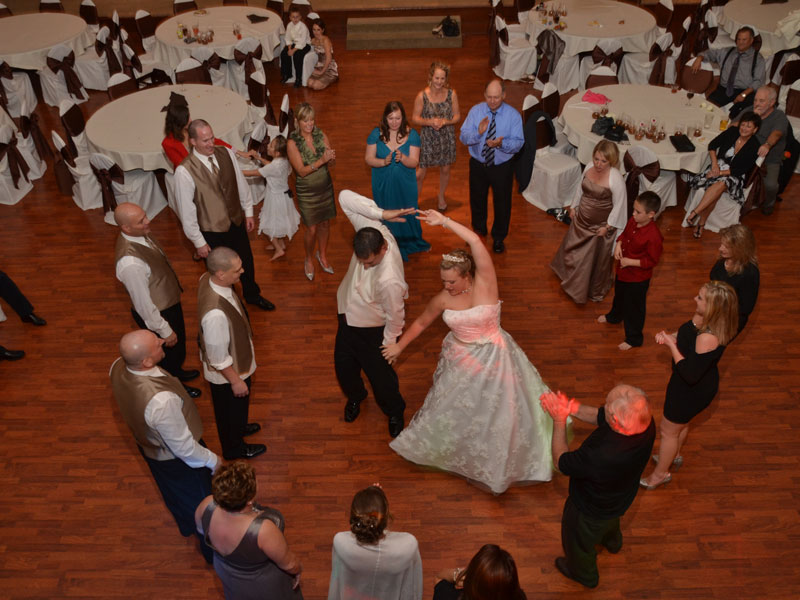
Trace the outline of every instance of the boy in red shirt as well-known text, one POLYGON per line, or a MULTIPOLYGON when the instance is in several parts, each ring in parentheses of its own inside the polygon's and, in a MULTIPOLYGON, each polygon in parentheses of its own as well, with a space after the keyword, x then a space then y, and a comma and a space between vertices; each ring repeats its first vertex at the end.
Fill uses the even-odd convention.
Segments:
POLYGON ((597 318, 597 322, 616 324, 623 321, 625 331, 625 341, 619 344, 620 351, 643 345, 642 332, 646 314, 646 296, 653 270, 661 255, 663 238, 654 220, 661 204, 660 198, 655 192, 645 191, 633 202, 633 214, 616 243, 614 257, 618 260, 615 284, 615 294, 610 312, 597 318))

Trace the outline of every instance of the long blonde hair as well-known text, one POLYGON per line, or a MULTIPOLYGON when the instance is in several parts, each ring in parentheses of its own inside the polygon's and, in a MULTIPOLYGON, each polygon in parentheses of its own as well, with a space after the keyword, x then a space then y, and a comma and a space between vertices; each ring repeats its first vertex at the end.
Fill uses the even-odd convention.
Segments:
POLYGON ((721 241, 727 246, 731 253, 730 262, 730 269, 725 269, 731 274, 740 274, 748 263, 757 266, 758 262, 756 255, 756 247, 755 238, 752 231, 745 225, 741 224, 735 224, 720 230, 721 241))
POLYGON ((706 310, 703 316, 703 331, 713 334, 718 340, 721 345, 727 345, 735 336, 738 330, 738 300, 735 290, 727 283, 715 280, 704 284, 703 288, 706 292, 706 310))

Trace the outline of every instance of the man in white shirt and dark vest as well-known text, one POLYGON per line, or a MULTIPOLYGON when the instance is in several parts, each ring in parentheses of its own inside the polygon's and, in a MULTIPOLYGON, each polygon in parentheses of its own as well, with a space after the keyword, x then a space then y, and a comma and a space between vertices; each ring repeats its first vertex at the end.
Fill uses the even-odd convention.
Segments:
POLYGON ((188 137, 192 150, 176 169, 174 178, 177 209, 186 236, 194 245, 199 256, 206 258, 212 248, 223 246, 233 249, 243 262, 242 289, 246 302, 257 306, 263 310, 274 310, 275 305, 261 296, 259 287, 255 280, 254 262, 248 235, 255 227, 252 198, 248 184, 236 163, 236 157, 232 150, 221 146, 215 146, 215 138, 211 126, 203 119, 195 119, 189 124, 188 137))
MULTIPOLYGON (((120 203, 114 211, 115 219, 121 230, 116 245, 116 277, 123 283, 132 301, 132 316, 139 327, 150 330, 164 340, 164 358, 159 365, 169 373, 184 382, 199 377, 199 371, 182 369, 186 354, 186 338, 184 317, 180 300, 182 289, 178 279, 161 246, 150 234, 150 222, 142 208, 132 203, 120 203)), ((202 392, 197 388, 184 385, 190 396, 196 399, 202 392)))
POLYGON ((339 196, 339 203, 356 230, 353 244, 354 252, 347 272, 337 291, 338 317, 338 329, 335 343, 334 360, 337 379, 347 398, 344 414, 345 422, 352 422, 359 416, 361 402, 368 395, 361 376, 362 369, 366 374, 372 387, 376 402, 387 416, 390 437, 396 437, 404 427, 403 415, 405 403, 400 393, 397 374, 381 353, 381 346, 395 343, 402 331, 404 323, 404 300, 407 296, 408 287, 404 279, 403 263, 396 241, 382 221, 404 221, 403 216, 414 213, 416 209, 382 210, 372 200, 349 190, 343 190, 339 196))
POLYGON ((243 272, 242 261, 234 251, 225 247, 218 247, 211 251, 207 258, 207 273, 200 278, 198 290, 198 310, 200 325, 198 340, 205 379, 209 382, 222 452, 225 459, 252 458, 266 452, 265 444, 246 444, 243 438, 261 430, 259 423, 248 423, 249 399, 252 375, 256 368, 251 328, 247 311, 232 287, 240 278, 243 272))
MULTIPOLYGON (((140 451, 152 474, 167 506, 177 522, 181 534, 187 537, 197 535, 193 512, 203 499, 211 493, 211 475, 221 463, 220 458, 206 447, 202 439, 203 427, 197 408, 179 380, 158 366, 164 355, 163 349, 164 341, 148 330, 136 330, 122 337, 119 347, 121 356, 112 365, 110 375, 113 392, 123 419, 133 434, 140 451)), ((201 552, 210 564, 213 560, 213 552, 198 534, 201 552)))

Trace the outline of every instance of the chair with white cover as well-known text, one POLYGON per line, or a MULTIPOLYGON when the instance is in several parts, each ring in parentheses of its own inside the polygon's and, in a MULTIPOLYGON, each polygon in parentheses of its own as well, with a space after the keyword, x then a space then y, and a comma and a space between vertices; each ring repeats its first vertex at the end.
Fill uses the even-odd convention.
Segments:
MULTIPOLYGON (((726 48, 735 46, 735 40, 727 33, 718 26, 718 18, 712 11, 707 11, 704 19, 704 23, 699 34, 700 38, 700 43, 707 48, 713 49, 726 48)), ((704 49, 696 48, 695 51, 700 50, 701 53, 704 49)))
POLYGON ((42 88, 43 99, 49 106, 58 106, 62 100, 71 98, 76 102, 81 103, 88 100, 88 96, 75 70, 75 54, 70 48, 60 43, 49 50, 45 67, 38 72, 42 88))
POLYGON ((310 0, 291 0, 287 14, 291 12, 296 11, 300 13, 303 19, 307 19, 308 15, 312 10, 310 0))
POLYGON ((152 171, 135 170, 124 171, 108 156, 98 153, 92 153, 89 159, 92 171, 100 184, 103 200, 103 207, 106 214, 106 222, 110 222, 108 213, 113 211, 119 203, 131 202, 141 207, 147 215, 148 219, 152 220, 167 204, 166 200, 157 183, 155 175, 152 171))
POLYGON ((281 106, 278 124, 279 131, 279 135, 281 135, 288 139, 288 137, 294 129, 294 114, 291 108, 288 94, 284 94, 282 101, 281 106))
POLYGON ((0 4, 0 18, 9 16, 13 16, 13 14, 9 8, 4 4, 0 4))
POLYGON ((682 69, 679 77, 680 87, 690 92, 702 94, 709 92, 714 80, 715 70, 713 65, 707 61, 702 61, 700 69, 697 73, 692 73, 692 63, 685 64, 682 69))
POLYGON ((674 9, 672 0, 660 0, 653 8, 653 14, 656 20, 656 24, 661 34, 666 33, 669 29, 673 15, 674 9))
POLYGON ((499 52, 499 63, 493 69, 497 76, 506 80, 518 80, 535 72, 537 63, 537 57, 536 48, 524 37, 519 38, 510 35, 508 28, 503 18, 498 15, 495 19, 495 26, 497 31, 496 42, 499 52))
POLYGON ((13 128, 8 125, 2 125, 0 129, 0 204, 12 205, 17 203, 32 190, 33 186, 30 180, 30 168, 18 146, 18 141, 13 128))
POLYGON ((253 37, 245 37, 237 43, 234 49, 234 59, 228 62, 230 86, 232 90, 237 92, 246 99, 248 99, 247 81, 255 72, 264 72, 263 64, 261 60, 263 50, 259 41, 253 37))
POLYGON ((543 83, 553 83, 559 92, 564 93, 578 87, 579 60, 578 55, 568 56, 564 54, 566 45, 563 39, 552 29, 545 29, 537 36, 535 44, 540 58, 536 72, 536 78, 543 83))
POLYGON ((643 146, 630 146, 623 156, 623 163, 625 170, 625 180, 628 202, 628 219, 632 214, 633 203, 642 191, 652 191, 660 196, 661 202, 659 214, 666 208, 677 205, 676 179, 675 172, 662 170, 657 157, 651 149, 643 146))
POLYGON ((90 152, 87 138, 85 132, 85 118, 81 108, 73 100, 63 100, 59 107, 59 113, 62 125, 66 132, 68 137, 67 142, 70 149, 74 156, 88 155, 90 152))
POLYGON ((60 0, 40 0, 39 5, 39 12, 53 12, 62 13, 64 12, 64 8, 60 0))
POLYGON ((110 76, 116 73, 122 72, 122 67, 118 57, 114 51, 109 28, 105 26, 97 32, 94 48, 89 50, 76 59, 75 69, 84 86, 88 89, 104 91, 107 89, 107 83, 110 76))
POLYGON ((185 84, 189 83, 200 84, 212 84, 208 71, 204 68, 200 62, 193 58, 189 57, 182 60, 175 68, 175 79, 177 84, 185 84))
POLYGON ((127 95, 134 93, 139 90, 136 80, 124 73, 118 73, 109 77, 107 92, 110 100, 114 100, 127 95))
POLYGON ((93 0, 82 0, 79 9, 79 16, 87 23, 88 29, 94 37, 100 29, 97 9, 93 0))
MULTIPOLYGON (((777 104, 780 106, 786 106, 788 94, 794 83, 800 80, 800 54, 794 53, 789 53, 780 58, 783 64, 779 65, 773 78, 771 84, 777 86, 779 90, 777 104)), ((797 128, 793 126, 794 131, 800 133, 797 128)))
POLYGON ((618 74, 621 83, 630 84, 643 84, 663 85, 668 61, 672 54, 671 48, 673 37, 669 31, 658 37, 648 52, 625 53, 622 59, 618 74), (654 83, 650 81, 655 68, 658 74, 653 78, 661 83, 654 83), (657 67, 656 61, 661 62, 657 67))
POLYGON ((263 121, 266 116, 266 102, 267 92, 266 79, 264 73, 256 71, 248 81, 248 93, 250 101, 249 109, 249 117, 252 123, 257 123, 263 121))
POLYGON ((579 71, 579 90, 583 91, 587 87, 585 84, 590 72, 599 66, 611 67, 615 76, 619 68, 624 53, 621 42, 616 38, 605 38, 599 40, 589 56, 584 57, 580 62, 579 71))
POLYGON ((98 181, 91 169, 88 156, 74 156, 65 142, 56 132, 52 130, 51 137, 53 144, 72 177, 71 195, 76 205, 83 210, 89 210, 103 207, 101 191, 98 181))
POLYGON ((796 79, 792 84, 787 91, 786 98, 783 105, 785 113, 792 127, 795 136, 800 135, 800 79, 796 79))
POLYGON ((532 113, 536 111, 541 110, 540 101, 536 96, 532 94, 527 94, 523 101, 522 112, 523 123, 527 122, 528 119, 532 113))
POLYGON ((141 39, 142 46, 146 53, 152 53, 156 46, 156 40, 155 35, 156 23, 153 17, 148 11, 139 9, 135 14, 135 23, 141 39))
POLYGON ((226 61, 219 56, 213 49, 206 46, 199 46, 191 50, 191 57, 198 61, 208 73, 211 81, 214 86, 230 88, 229 75, 229 69, 226 61))
POLYGON ((268 127, 266 121, 259 121, 254 127, 247 144, 247 151, 255 150, 264 158, 268 158, 267 150, 268 146, 272 139, 268 131, 268 127))
POLYGON ((601 86, 618 84, 619 82, 616 72, 616 68, 613 66, 607 66, 600 64, 602 65, 596 65, 589 73, 585 82, 584 87, 587 89, 601 86))
POLYGON ((276 13, 281 19, 283 22, 284 16, 284 0, 267 0, 266 7, 276 13))
POLYGON ((173 5, 173 14, 177 15, 185 12, 197 10, 198 8, 196 2, 193 0, 174 0, 173 5))
POLYGON ((24 101, 32 110, 37 106, 38 101, 29 77, 25 73, 19 72, 14 72, 8 63, 0 58, 0 104, 6 107, 8 114, 12 117, 16 118, 20 116, 20 111, 21 105, 24 101))
POLYGON ((573 198, 582 178, 582 169, 579 161, 571 156, 552 151, 550 145, 553 140, 551 127, 546 116, 541 116, 536 124, 536 155, 529 184, 523 192, 523 196, 529 202, 542 210, 548 210, 552 208, 561 208, 567 199, 573 198))
MULTIPOLYGON (((745 202, 743 206, 732 200, 728 194, 724 192, 707 218, 705 224, 704 229, 717 233, 724 228, 739 223, 742 216, 763 201, 763 193, 761 167, 765 157, 759 157, 745 180, 744 196, 745 202)), ((682 227, 691 227, 685 218, 698 206, 705 193, 705 189, 692 189, 685 204, 686 214, 682 223, 682 227)))
POLYGON ((32 180, 40 179, 47 170, 47 164, 44 158, 52 158, 53 154, 40 128, 38 115, 32 112, 23 100, 21 106, 20 127, 16 135, 19 149, 30 169, 28 177, 32 180))

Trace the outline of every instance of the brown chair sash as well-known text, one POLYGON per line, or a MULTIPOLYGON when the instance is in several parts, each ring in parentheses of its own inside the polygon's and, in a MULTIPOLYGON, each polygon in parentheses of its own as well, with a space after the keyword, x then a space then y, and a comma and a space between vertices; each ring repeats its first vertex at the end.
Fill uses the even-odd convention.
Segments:
POLYGON ((618 77, 615 75, 595 75, 589 74, 585 82, 585 86, 588 90, 588 88, 597 87, 607 85, 614 85, 619 83, 618 77))
POLYGON ((201 63, 206 70, 209 71, 212 69, 216 70, 220 70, 222 66, 222 61, 221 57, 214 52, 208 59, 201 61, 201 63))
POLYGON ((143 69, 140 59, 133 51, 129 57, 123 50, 123 58, 122 71, 132 79, 137 80, 136 72, 142 73, 143 69))
POLYGON ((54 172, 59 191, 63 196, 72 196, 72 189, 75 183, 75 181, 64 159, 59 158, 54 161, 54 172))
POLYGON ((179 84, 193 83, 200 84, 211 84, 210 73, 202 65, 194 68, 181 71, 176 71, 175 75, 176 81, 179 84))
POLYGON ((284 4, 283 0, 267 0, 267 8, 275 12, 283 19, 284 15, 284 4))
POLYGON ((28 175, 30 168, 17 148, 17 139, 13 134, 8 143, 0 143, 0 161, 5 157, 8 159, 8 165, 15 188, 19 189, 18 183, 21 175, 26 181, 30 182, 28 175))
POLYGON ((111 75, 122 72, 122 68, 120 65, 118 58, 113 50, 110 34, 105 43, 99 40, 95 40, 95 50, 98 56, 105 54, 109 73, 111 75))
MULTIPOLYGON (((770 69, 769 74, 768 81, 771 81, 774 77, 783 57, 793 53, 800 55, 800 46, 788 49, 782 50, 775 53, 770 69)), ((786 83, 790 83, 794 80, 786 81, 786 83)), ((785 65, 791 64, 787 62, 783 64, 785 65)), ((797 62, 796 60, 791 62, 797 62)))
POLYGON ((113 100, 138 91, 138 85, 135 79, 130 79, 115 85, 109 86, 107 91, 110 99, 113 100))
POLYGON ((265 105, 266 109, 265 122, 269 125, 277 126, 278 124, 275 116, 269 98, 269 94, 265 98, 265 105))
MULTIPOLYGON (((73 152, 73 150, 68 143, 60 150, 60 155, 64 162, 69 164, 71 167, 76 168, 75 157, 77 154, 77 152, 73 152)), ((71 137, 70 139, 68 135, 69 141, 71 141, 71 137)))
POLYGON ((83 98, 82 91, 82 84, 74 69, 75 61, 74 51, 72 51, 60 61, 52 57, 47 57, 46 62, 47 66, 53 73, 57 74, 59 70, 63 73, 67 89, 70 94, 77 98, 83 98))
POLYGON ((85 122, 83 114, 79 106, 74 104, 61 118, 62 124, 70 137, 73 136, 77 136, 84 132, 85 128, 85 122))
POLYGON ((762 165, 754 165, 745 181, 744 188, 750 187, 750 190, 740 211, 740 216, 743 216, 763 204, 765 197, 765 191, 763 185, 763 180, 766 175, 766 166, 762 165))
POLYGON ((491 69, 499 65, 501 61, 500 56, 499 39, 498 30, 496 29, 494 11, 490 17, 490 22, 488 30, 489 48, 489 65, 491 69))
POLYGON ((253 51, 245 53, 238 50, 234 49, 234 60, 240 65, 244 63, 245 81, 248 81, 256 69, 253 59, 260 61, 263 53, 262 46, 259 44, 253 51))
POLYGON ((40 159, 44 160, 46 157, 52 159, 53 153, 41 130, 39 123, 39 116, 33 112, 30 116, 21 115, 20 120, 20 131, 24 138, 32 135, 33 142, 40 159))
POLYGON ((659 3, 653 7, 652 11, 656 20, 657 26, 663 29, 668 29, 673 15, 673 10, 659 3))
POLYGON ((185 2, 181 2, 177 4, 173 3, 173 11, 175 15, 192 10, 198 10, 197 4, 192 0, 190 0, 185 2))
POLYGON ((610 54, 606 54, 599 46, 595 46, 591 53, 592 61, 597 65, 601 63, 604 66, 610 66, 614 63, 619 68, 624 52, 621 47, 610 54))
POLYGON ((553 125, 545 119, 538 120, 535 125, 536 139, 536 150, 551 146, 553 141, 553 125))
POLYGON ((64 11, 63 4, 62 6, 61 2, 55 3, 44 3, 40 2, 39 7, 39 12, 48 12, 63 13, 64 11))
MULTIPOLYGON (((3 62, 0 65, 0 79, 5 78, 13 81, 13 72, 10 66, 7 62, 3 62)), ((3 106, 7 106, 8 100, 4 86, 0 80, 0 102, 3 106)))
POLYGON ((692 73, 691 66, 687 64, 683 66, 680 76, 680 86, 690 92, 699 93, 705 93, 709 88, 713 81, 714 76, 712 71, 701 70, 696 74, 692 73))
POLYGON ((538 78, 544 82, 548 82, 549 76, 553 74, 566 46, 565 42, 552 30, 546 29, 539 34, 537 38, 537 43, 538 53, 543 54, 544 67, 540 67, 538 78), (547 74, 547 78, 542 77, 547 74))
POLYGON ((786 107, 785 114, 791 116, 796 117, 800 117, 800 91, 789 88, 786 100, 786 107))
POLYGON ((99 25, 98 15, 96 6, 85 5, 81 4, 79 9, 79 13, 80 17, 84 19, 88 25, 99 25))
POLYGON ((706 51, 709 47, 710 42, 712 42, 716 39, 718 31, 718 27, 704 27, 698 32, 693 46, 695 54, 701 54, 706 51))
POLYGON ((632 216, 633 203, 639 194, 639 176, 643 175, 646 179, 652 183, 657 179, 660 174, 660 166, 658 161, 638 166, 627 151, 623 158, 623 162, 626 172, 626 177, 625 182, 627 193, 628 217, 632 216))
POLYGON ((653 64, 648 81, 649 85, 655 85, 662 86, 665 82, 665 74, 668 58, 673 54, 671 46, 665 51, 656 43, 651 48, 649 56, 649 60, 653 62, 653 64))
POLYGON ((266 86, 252 78, 247 80, 247 85, 250 102, 254 106, 261 108, 265 108, 266 90, 266 86))
POLYGON ((4 6, 4 7, 0 8, 0 17, 14 16, 13 15, 13 14, 9 8, 4 6))
POLYGON ((267 158, 268 154, 268 147, 271 141, 271 139, 268 133, 265 133, 264 139, 260 141, 255 139, 251 138, 248 144, 248 150, 256 150, 262 157, 267 158))
POLYGON ((136 20, 136 25, 139 32, 141 38, 146 38, 151 37, 155 35, 155 26, 153 17, 151 15, 147 15, 136 20))
POLYGON ((120 167, 115 164, 110 169, 97 168, 92 163, 91 168, 100 183, 104 212, 113 211, 117 206, 115 195, 113 189, 112 182, 116 182, 120 184, 124 184, 124 174, 120 167))

